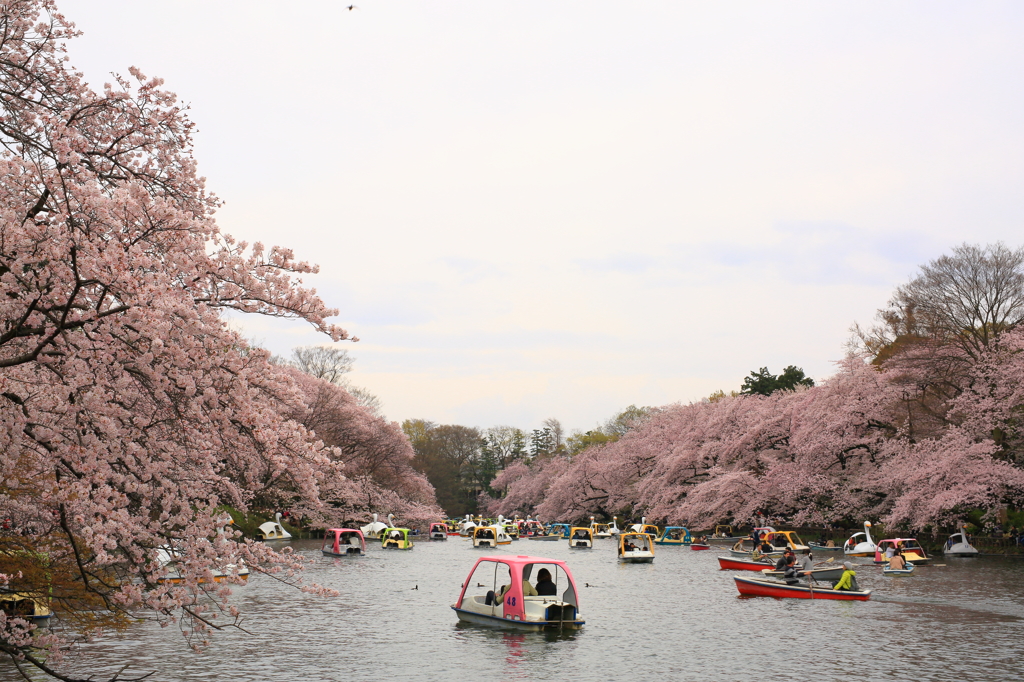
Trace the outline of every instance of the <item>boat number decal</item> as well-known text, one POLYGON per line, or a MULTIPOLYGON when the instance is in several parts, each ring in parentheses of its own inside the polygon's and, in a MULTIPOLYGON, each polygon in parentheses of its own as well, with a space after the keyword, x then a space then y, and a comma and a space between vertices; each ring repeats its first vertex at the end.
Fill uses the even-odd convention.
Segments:
POLYGON ((515 606, 516 604, 516 598, 514 597, 509 597, 506 602, 509 606, 515 606))

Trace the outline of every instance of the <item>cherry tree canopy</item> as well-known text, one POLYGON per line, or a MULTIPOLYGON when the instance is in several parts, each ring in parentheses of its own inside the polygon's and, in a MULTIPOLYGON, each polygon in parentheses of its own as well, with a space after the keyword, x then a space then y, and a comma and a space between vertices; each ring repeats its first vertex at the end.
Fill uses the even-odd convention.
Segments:
MULTIPOLYGON (((251 503, 292 506, 312 518, 328 519, 360 503, 389 503, 423 517, 431 512, 432 490, 418 479, 392 493, 373 482, 371 449, 409 459, 399 431, 337 395, 348 420, 327 443, 300 422, 311 411, 309 384, 270 363, 267 352, 249 347, 221 319, 224 310, 304 319, 335 342, 350 336, 325 320, 335 314, 296 276, 317 271, 286 249, 241 243, 219 232, 212 215, 219 202, 205 188, 191 153, 193 125, 174 96, 136 69, 95 91, 68 65, 65 43, 76 31, 49 0, 13 0, 3 4, 0 19, 0 391, 0 514, 10 527, 0 537, 5 589, 52 598, 72 631, 124 624, 128 614, 149 613, 180 626, 196 645, 218 624, 237 615, 226 601, 229 590, 210 587, 213 570, 244 564, 290 581, 298 562, 259 543, 235 539, 221 505, 245 510, 251 503), (181 583, 168 583, 161 548, 174 552, 181 583)), ((31 636, 27 621, 0 613, 0 650, 58 676, 63 642, 57 635, 31 636), (32 647, 49 647, 45 665, 32 647)))

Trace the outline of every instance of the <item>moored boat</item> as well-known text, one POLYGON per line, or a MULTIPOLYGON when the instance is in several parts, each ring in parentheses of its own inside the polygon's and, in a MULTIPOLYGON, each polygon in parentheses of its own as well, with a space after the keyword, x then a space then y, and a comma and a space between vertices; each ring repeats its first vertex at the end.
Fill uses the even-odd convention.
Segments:
POLYGON ((965 531, 962 523, 958 525, 958 531, 950 536, 944 546, 943 552, 946 557, 978 557, 980 553, 969 541, 968 535, 965 531))
POLYGON ((618 561, 622 563, 652 563, 654 558, 654 548, 650 534, 631 532, 624 532, 619 535, 618 543, 618 561))
POLYGON ((740 594, 746 596, 764 596, 780 598, 818 599, 841 600, 854 600, 865 601, 870 598, 871 590, 835 590, 828 587, 817 587, 812 584, 800 584, 790 585, 782 581, 765 578, 734 576, 734 580, 740 594))
POLYGON ((503 628, 536 631, 547 629, 578 629, 586 623, 579 613, 578 591, 570 570, 564 561, 530 556, 486 556, 478 559, 463 585, 458 600, 452 607, 461 621, 503 628), (468 590, 479 588, 486 589, 485 594, 469 595, 468 590), (536 588, 529 581, 533 575, 537 576, 536 588))
POLYGON ((322 554, 329 556, 356 556, 365 554, 366 549, 365 538, 360 530, 345 528, 332 528, 325 531, 324 541, 321 548, 322 554))

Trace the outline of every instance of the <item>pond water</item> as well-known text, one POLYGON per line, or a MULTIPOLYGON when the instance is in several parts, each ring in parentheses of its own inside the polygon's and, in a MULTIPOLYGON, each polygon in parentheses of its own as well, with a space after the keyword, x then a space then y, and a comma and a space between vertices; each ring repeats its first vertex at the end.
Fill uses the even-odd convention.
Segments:
MULTIPOLYGON (((658 680, 843 680, 877 678, 916 680, 1022 680, 1021 644, 1024 640, 1024 560, 999 558, 939 559, 910 578, 887 578, 873 565, 858 566, 858 582, 874 591, 868 603, 739 597, 730 571, 719 571, 716 557, 728 550, 657 546, 654 564, 618 565, 612 540, 598 540, 593 550, 569 549, 567 541, 545 542, 522 540, 496 550, 474 550, 468 541, 453 537, 444 542, 418 541, 412 551, 385 551, 372 547, 366 556, 347 559, 320 557, 318 540, 291 542, 295 551, 315 558, 304 579, 339 590, 338 598, 314 597, 258 574, 234 590, 233 602, 243 611, 246 633, 234 630, 214 634, 212 647, 199 654, 188 650, 178 629, 142 622, 121 636, 107 636, 83 647, 70 670, 99 677, 131 664, 125 675, 156 671, 148 680, 517 680, 621 680, 633 677, 658 680), (516 633, 460 624, 450 607, 479 555, 522 554, 567 560, 580 588, 580 612, 587 626, 571 634, 516 633)), ((7 662, 0 664, 1 680, 19 680, 7 662)))

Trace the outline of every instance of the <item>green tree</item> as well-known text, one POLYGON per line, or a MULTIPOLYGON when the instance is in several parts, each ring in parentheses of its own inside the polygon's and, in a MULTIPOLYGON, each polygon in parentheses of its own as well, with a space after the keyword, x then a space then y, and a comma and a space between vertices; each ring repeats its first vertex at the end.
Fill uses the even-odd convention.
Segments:
POLYGON ((779 390, 794 390, 799 386, 814 386, 813 380, 805 375, 802 369, 791 365, 784 369, 782 374, 776 376, 771 374, 766 367, 762 367, 758 372, 751 372, 750 376, 745 378, 740 393, 744 395, 758 394, 767 396, 779 390))
POLYGON ((476 497, 486 487, 486 482, 481 484, 482 477, 488 475, 483 469, 487 468, 481 446, 483 439, 478 429, 457 425, 436 425, 428 420, 405 420, 402 426, 416 453, 412 463, 413 467, 424 474, 435 489, 438 503, 449 515, 458 516, 476 512, 476 497))

